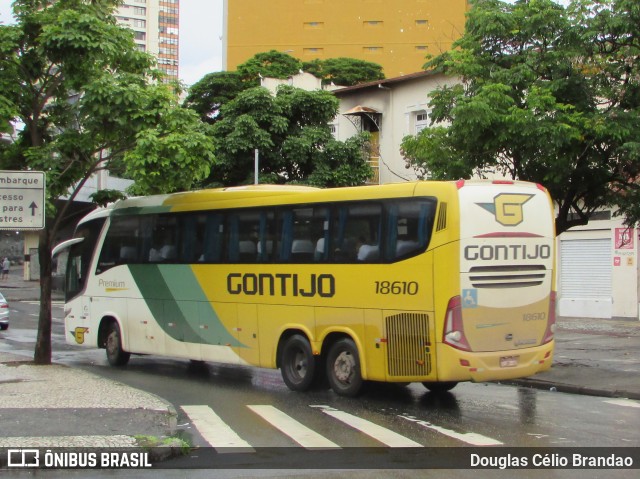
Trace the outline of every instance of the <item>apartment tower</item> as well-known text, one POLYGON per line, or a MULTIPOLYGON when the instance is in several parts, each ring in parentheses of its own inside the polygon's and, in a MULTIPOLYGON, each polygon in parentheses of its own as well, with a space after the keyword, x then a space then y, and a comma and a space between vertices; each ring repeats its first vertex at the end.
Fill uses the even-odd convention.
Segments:
POLYGON ((273 49, 287 53, 303 61, 341 57, 350 57, 382 64, 386 78, 409 74, 422 70, 427 54, 436 55, 450 49, 453 42, 463 34, 465 22, 465 14, 470 6, 468 0, 224 0, 224 6, 223 69, 235 70, 237 66, 258 53, 273 49))
POLYGON ((179 0, 125 0, 117 10, 116 17, 121 24, 128 27, 134 31, 135 42, 139 49, 152 54, 157 58, 159 69, 165 72, 169 79, 178 79, 179 61, 179 0))

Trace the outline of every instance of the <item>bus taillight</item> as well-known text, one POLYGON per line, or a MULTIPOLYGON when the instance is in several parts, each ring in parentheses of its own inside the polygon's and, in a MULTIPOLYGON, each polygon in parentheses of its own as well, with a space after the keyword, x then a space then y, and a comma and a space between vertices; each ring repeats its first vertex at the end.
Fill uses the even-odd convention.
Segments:
POLYGON ((553 340, 556 326, 556 292, 551 290, 550 297, 549 310, 547 326, 543 340, 543 345, 553 340))
POLYGON ((465 335, 462 320, 462 315, 461 300, 460 296, 454 296, 449 301, 445 318, 445 325, 443 337, 443 342, 457 349, 469 351, 471 350, 465 335))

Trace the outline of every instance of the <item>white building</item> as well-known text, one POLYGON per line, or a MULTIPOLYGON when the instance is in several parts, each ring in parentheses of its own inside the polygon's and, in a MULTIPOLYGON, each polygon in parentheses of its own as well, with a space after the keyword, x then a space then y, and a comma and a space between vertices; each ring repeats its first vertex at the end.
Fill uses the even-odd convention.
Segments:
MULTIPOLYGON (((640 242, 640 230, 629 230, 624 227, 622 218, 614 216, 613 212, 608 210, 597 213, 587 226, 573 228, 558 237, 557 248, 557 273, 558 309, 560 316, 607 318, 629 318, 640 319, 639 303, 640 299, 640 287, 638 262, 640 242)), ((333 91, 340 102, 340 112, 333 125, 335 137, 343 141, 361 131, 371 131, 377 147, 371 159, 372 166, 379 171, 373 182, 386 183, 413 180, 417 178, 414 170, 408 169, 400 152, 400 144, 404 136, 416 133, 429 124, 429 93, 440 86, 454 84, 456 80, 434 72, 421 72, 409 75, 367 83, 333 91)))
POLYGON ((165 72, 170 79, 178 79, 179 61, 179 0, 125 0, 117 10, 115 15, 119 23, 133 30, 135 42, 138 48, 154 55, 158 62, 158 68, 165 72))
POLYGON ((372 134, 373 152, 370 162, 376 174, 371 183, 386 183, 418 179, 413 169, 408 169, 400 151, 401 140, 407 135, 415 134, 427 125, 429 117, 428 94, 439 87, 456 84, 456 80, 438 73, 422 71, 404 76, 360 84, 355 86, 338 89, 333 92, 340 101, 340 113, 333 124, 334 136, 342 141, 362 131, 368 131, 372 134))

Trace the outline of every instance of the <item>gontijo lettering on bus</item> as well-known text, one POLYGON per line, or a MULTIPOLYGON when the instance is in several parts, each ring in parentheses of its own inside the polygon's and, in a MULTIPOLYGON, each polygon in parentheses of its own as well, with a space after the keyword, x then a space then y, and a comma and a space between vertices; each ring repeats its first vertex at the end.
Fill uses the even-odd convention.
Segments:
POLYGON ((227 290, 229 294, 238 295, 242 294, 252 296, 293 296, 330 298, 335 295, 336 285, 335 277, 330 274, 317 274, 303 275, 287 273, 278 273, 274 274, 264 273, 257 274, 253 273, 230 273, 227 277, 227 290))

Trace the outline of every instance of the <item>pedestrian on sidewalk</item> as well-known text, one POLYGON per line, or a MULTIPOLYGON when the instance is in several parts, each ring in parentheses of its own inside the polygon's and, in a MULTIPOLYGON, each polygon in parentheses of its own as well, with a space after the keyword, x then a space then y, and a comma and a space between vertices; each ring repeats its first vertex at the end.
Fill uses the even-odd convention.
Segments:
POLYGON ((2 266, 2 280, 8 279, 10 265, 11 265, 10 261, 7 256, 3 259, 2 266))

